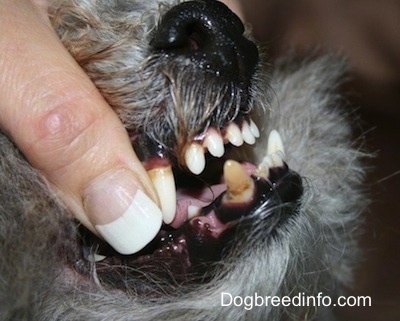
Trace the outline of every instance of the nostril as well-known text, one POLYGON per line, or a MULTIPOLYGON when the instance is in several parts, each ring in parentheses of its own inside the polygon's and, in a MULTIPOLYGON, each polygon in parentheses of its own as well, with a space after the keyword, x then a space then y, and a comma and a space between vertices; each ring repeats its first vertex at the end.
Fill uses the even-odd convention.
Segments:
POLYGON ((170 56, 189 58, 197 67, 211 71, 218 75, 226 75, 233 78, 242 77, 249 78, 253 72, 258 61, 258 50, 254 44, 243 36, 244 27, 239 18, 220 2, 215 0, 197 0, 184 2, 171 8, 163 17, 153 35, 150 44, 154 51, 166 53, 170 56))
POLYGON ((207 40, 210 36, 199 21, 190 21, 188 20, 184 22, 174 20, 176 21, 171 24, 165 22, 160 26, 150 44, 154 49, 164 51, 173 52, 177 54, 187 54, 201 50, 204 47, 207 40))
POLYGON ((211 37, 212 39, 212 31, 207 16, 199 6, 200 2, 189 1, 173 7, 163 17, 157 29, 153 35, 150 45, 156 50, 180 53, 187 53, 200 50, 211 37))

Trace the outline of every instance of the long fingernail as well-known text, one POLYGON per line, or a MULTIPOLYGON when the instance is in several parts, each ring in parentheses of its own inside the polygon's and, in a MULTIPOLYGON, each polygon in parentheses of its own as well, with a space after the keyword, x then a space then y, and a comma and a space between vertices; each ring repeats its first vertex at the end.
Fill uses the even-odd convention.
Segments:
POLYGON ((128 170, 122 169, 111 173, 107 173, 91 182, 84 190, 84 204, 90 220, 100 235, 117 251, 122 254, 132 254, 138 252, 148 244, 156 235, 160 229, 162 222, 162 214, 160 210, 152 200, 139 188, 135 182, 135 176, 128 170))

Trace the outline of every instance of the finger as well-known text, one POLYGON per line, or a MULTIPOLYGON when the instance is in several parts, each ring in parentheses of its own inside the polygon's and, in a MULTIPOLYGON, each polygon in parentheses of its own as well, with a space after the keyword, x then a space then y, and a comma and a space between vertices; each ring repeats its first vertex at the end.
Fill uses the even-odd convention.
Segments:
POLYGON ((32 165, 41 171, 56 189, 61 197, 82 223, 94 232, 102 236, 118 251, 124 254, 134 253, 142 248, 155 236, 161 225, 161 213, 156 204, 157 197, 148 177, 134 153, 126 132, 117 116, 110 108, 84 73, 64 48, 42 14, 28 1, 16 0, 0 7, 0 73, 0 124, 16 143, 32 165))

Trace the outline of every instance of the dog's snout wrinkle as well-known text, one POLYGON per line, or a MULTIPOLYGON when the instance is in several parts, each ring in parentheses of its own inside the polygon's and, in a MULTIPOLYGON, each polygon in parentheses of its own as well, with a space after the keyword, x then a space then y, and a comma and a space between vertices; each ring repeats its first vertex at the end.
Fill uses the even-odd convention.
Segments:
POLYGON ((258 50, 255 44, 244 36, 244 27, 240 19, 223 4, 213 0, 205 0, 201 1, 190 1, 182 3, 172 8, 165 14, 156 30, 150 43, 153 50, 173 56, 188 59, 200 68, 216 75, 247 82, 252 75, 258 62, 258 50))

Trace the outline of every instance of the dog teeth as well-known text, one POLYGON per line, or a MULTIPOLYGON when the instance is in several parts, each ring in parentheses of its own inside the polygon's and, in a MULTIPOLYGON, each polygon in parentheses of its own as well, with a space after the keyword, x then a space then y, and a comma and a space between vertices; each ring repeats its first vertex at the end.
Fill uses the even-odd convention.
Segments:
POLYGON ((189 205, 187 209, 188 215, 188 219, 191 219, 200 215, 201 209, 201 207, 194 205, 189 205))
POLYGON ((226 194, 224 196, 224 201, 231 203, 242 202, 246 202, 251 200, 253 196, 255 187, 253 180, 240 163, 233 160, 227 160, 224 165, 223 172, 224 178, 227 188, 226 194))
POLYGON ((284 161, 281 156, 280 153, 274 153, 276 154, 268 155, 266 156, 265 161, 268 165, 269 168, 277 167, 281 167, 284 166, 284 161))
POLYGON ((200 174, 204 169, 205 167, 205 161, 204 148, 200 145, 197 143, 192 143, 187 149, 185 153, 185 161, 186 165, 191 172, 196 175, 200 174))
POLYGON ((280 134, 276 130, 272 130, 268 138, 267 153, 257 170, 257 175, 265 177, 269 177, 269 169, 271 168, 284 166, 284 158, 285 156, 283 144, 280 134))
POLYGON ((250 124, 249 122, 250 129, 252 133, 255 138, 259 138, 260 136, 260 132, 257 126, 251 118, 250 120, 250 124))
POLYGON ((106 256, 94 253, 90 253, 87 258, 88 261, 92 263, 94 263, 102 261, 107 258, 106 256))
POLYGON ((203 144, 204 147, 207 148, 211 155, 218 158, 223 156, 225 152, 223 141, 223 139, 219 133, 214 129, 212 129, 212 128, 208 130, 205 138, 203 144))
POLYGON ((168 224, 172 222, 175 217, 176 209, 176 192, 175 181, 171 166, 163 166, 165 167, 154 168, 148 171, 149 176, 152 181, 158 195, 163 216, 164 223, 168 224))
POLYGON ((272 130, 269 135, 268 140, 267 151, 267 155, 272 155, 277 153, 281 154, 281 157, 284 158, 285 156, 283 144, 280 134, 276 130, 272 130))
POLYGON ((212 156, 220 158, 225 154, 225 148, 224 143, 228 143, 228 142, 237 147, 241 146, 245 142, 251 145, 255 143, 260 134, 257 126, 251 118, 249 121, 243 120, 241 128, 234 122, 232 122, 226 127, 224 136, 221 135, 219 129, 210 127, 205 133, 195 137, 194 142, 188 146, 184 154, 186 166, 194 174, 198 175, 205 169, 205 152, 209 152, 212 156))
POLYGON ((225 135, 228 141, 233 145, 238 147, 242 145, 244 141, 241 131, 237 125, 233 122, 230 124, 229 124, 226 130, 226 135, 225 135))
POLYGON ((254 144, 256 140, 247 121, 244 121, 242 125, 241 133, 242 133, 243 140, 248 144, 252 145, 254 144))

